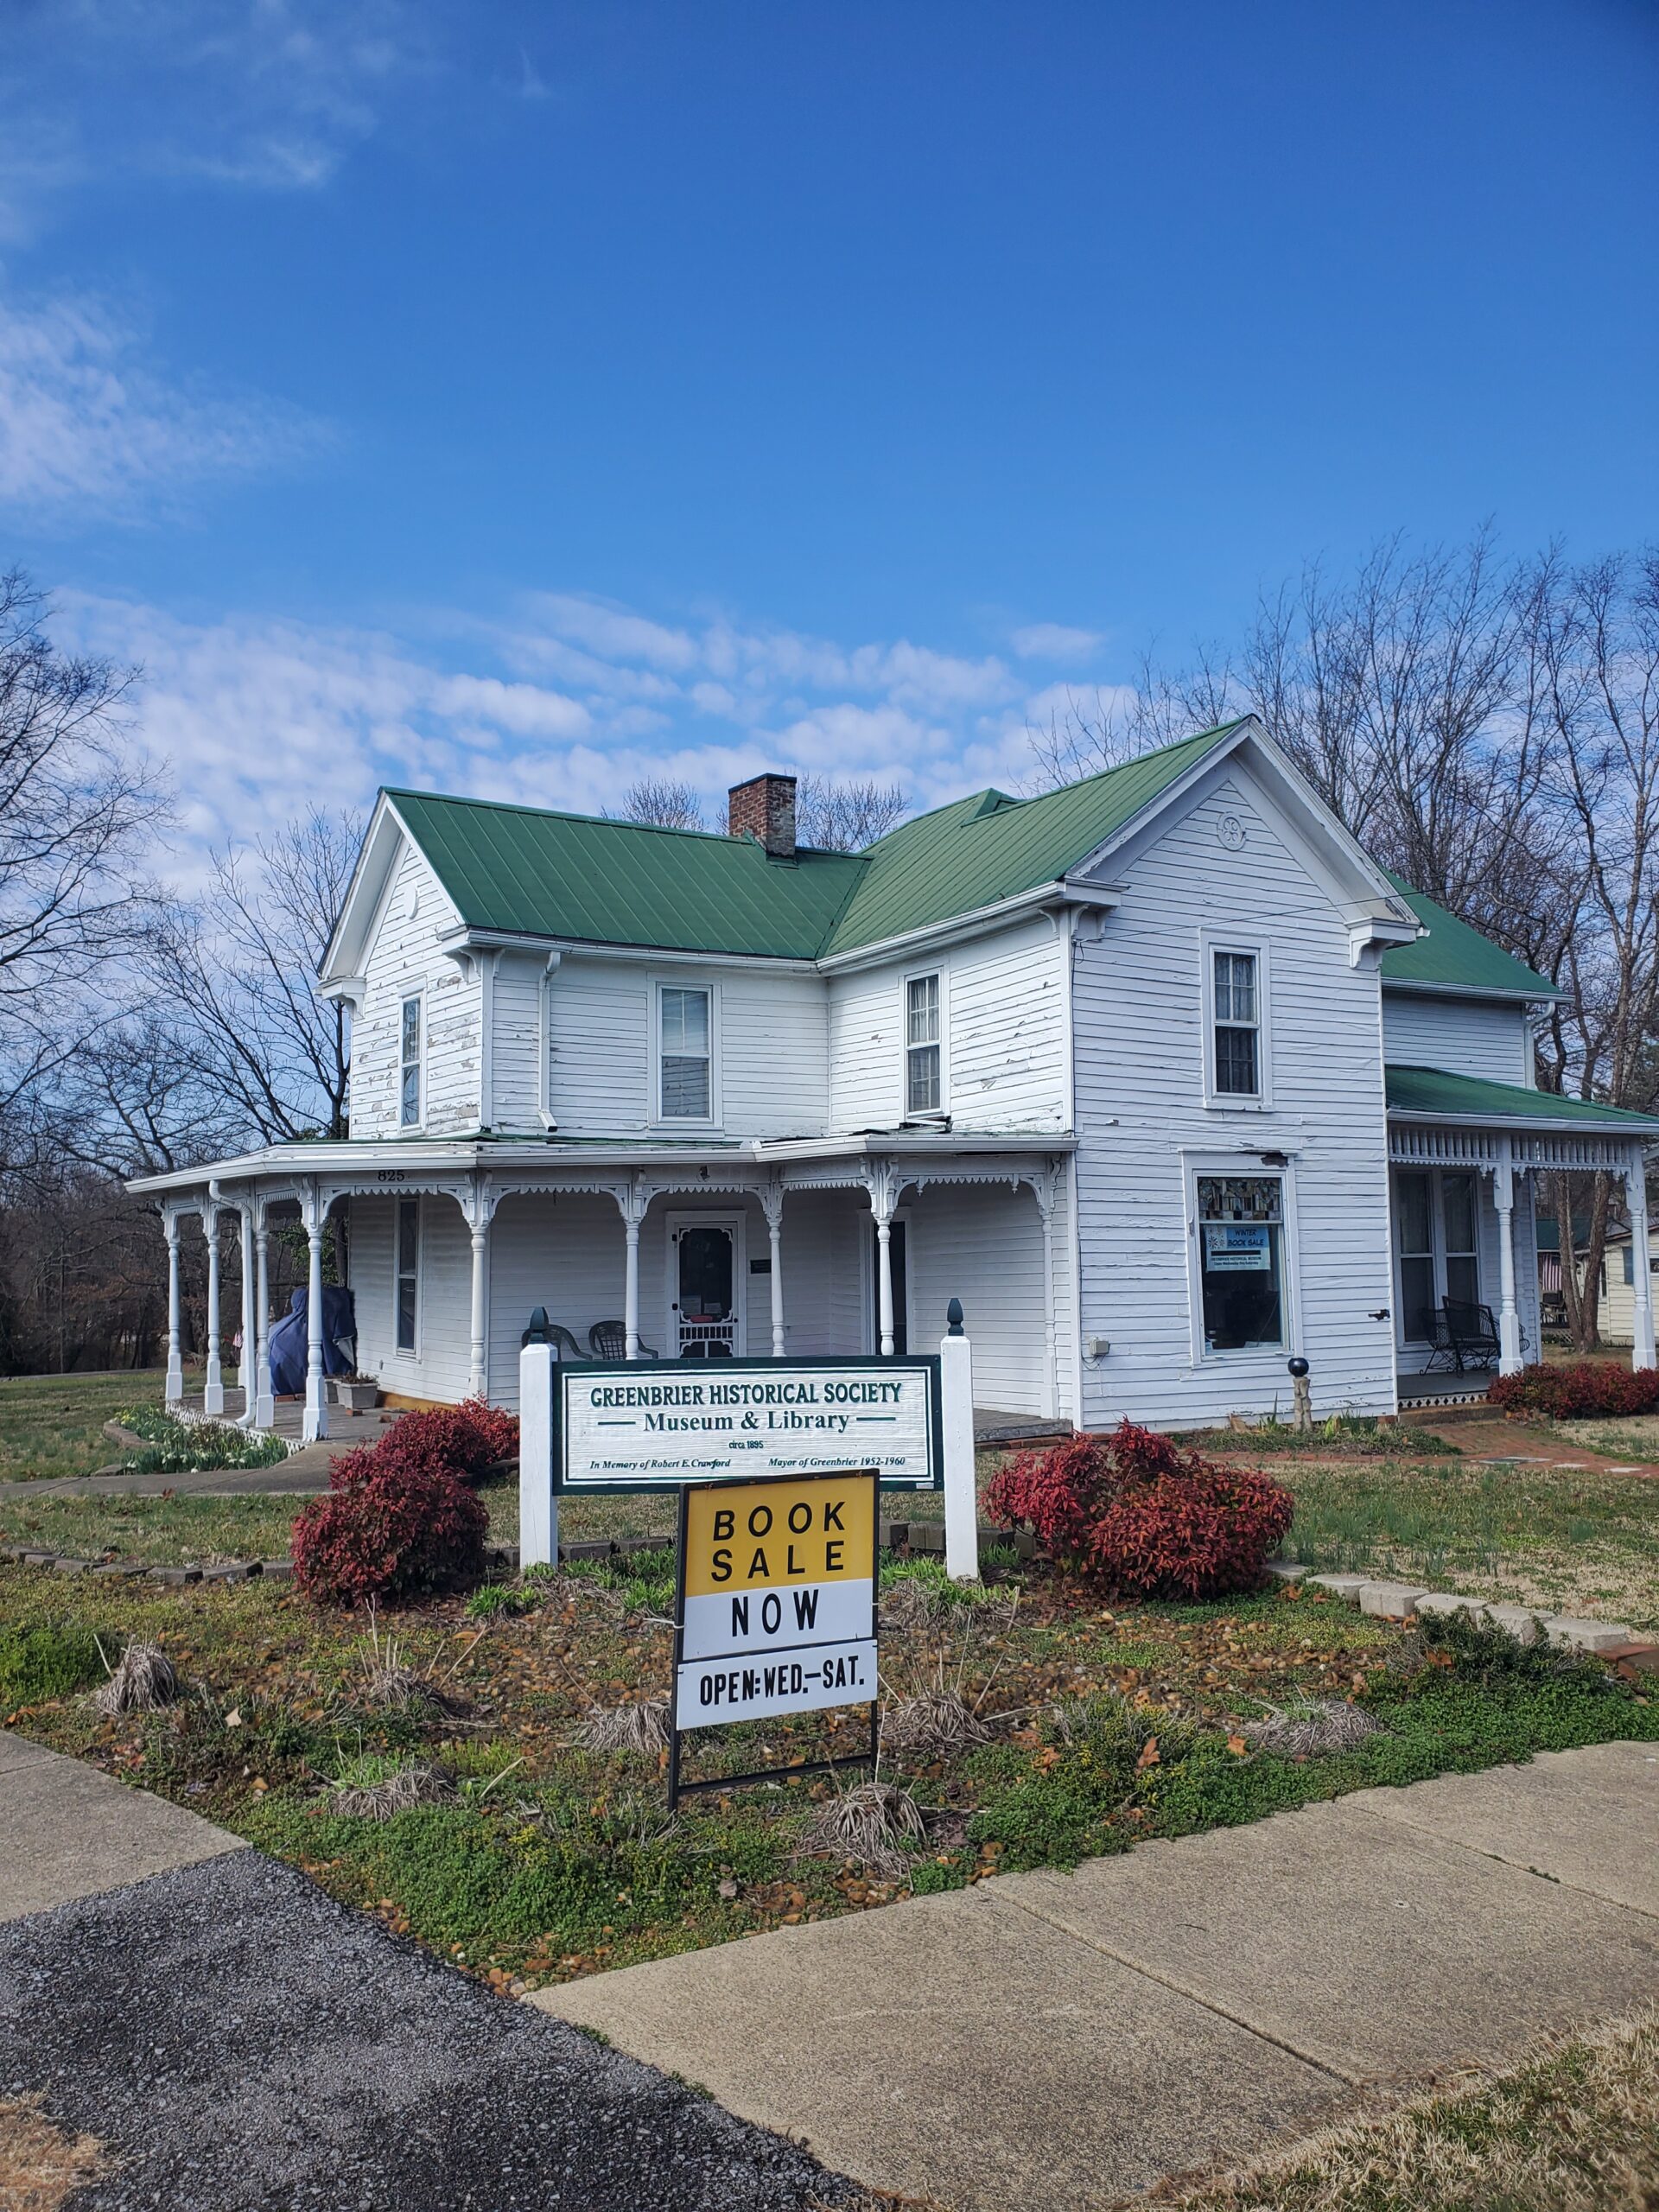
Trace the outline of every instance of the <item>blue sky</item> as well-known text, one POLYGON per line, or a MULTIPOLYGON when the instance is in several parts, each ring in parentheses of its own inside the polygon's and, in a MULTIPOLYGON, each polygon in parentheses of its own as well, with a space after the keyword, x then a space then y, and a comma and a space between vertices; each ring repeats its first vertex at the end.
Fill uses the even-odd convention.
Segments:
POLYGON ((1127 680, 1141 648, 1236 635, 1264 584, 1319 555, 1340 567, 1386 532, 1457 538, 1491 517, 1516 550, 1559 537, 1586 553, 1642 540, 1656 516, 1656 168, 1659 12, 1648 0, 1129 5, 1069 2, 560 5, 523 0, 0 0, 0 546, 58 594, 66 633, 146 664, 145 741, 175 762, 193 839, 252 830, 274 808, 313 796, 360 801, 381 778, 592 807, 658 764, 713 790, 764 763, 898 772, 924 800, 1022 772, 1026 727, 1065 690, 1127 680))

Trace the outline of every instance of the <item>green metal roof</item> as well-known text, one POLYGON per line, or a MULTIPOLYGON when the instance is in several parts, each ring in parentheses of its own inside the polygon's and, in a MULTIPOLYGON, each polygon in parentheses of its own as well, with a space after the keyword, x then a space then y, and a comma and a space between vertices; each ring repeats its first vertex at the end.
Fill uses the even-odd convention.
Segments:
POLYGON ((1456 1116, 1474 1120, 1578 1123, 1603 1131, 1659 1134, 1659 1117, 1547 1091, 1425 1067, 1389 1064, 1385 1071, 1388 1110, 1402 1115, 1456 1116))
POLYGON ((1058 880, 1238 728, 1235 721, 1052 792, 1021 800, 995 792, 981 792, 900 825, 866 851, 867 868, 823 950, 827 956, 883 941, 1058 880))
POLYGON ((1381 973, 1385 982, 1422 984, 1551 999, 1562 995, 1558 988, 1391 872, 1383 871, 1428 931, 1410 945, 1387 948, 1380 960, 1381 973))
MULTIPOLYGON (((1059 880, 1238 731, 1236 720, 1055 791, 1024 799, 986 790, 905 823, 856 855, 801 849, 792 861, 771 860, 753 841, 396 789, 386 792, 468 927, 582 942, 808 961, 859 950, 984 908, 1059 880)), ((1413 946, 1389 949, 1381 959, 1383 979, 1541 997, 1554 987, 1396 878, 1389 879, 1431 932, 1413 946)))
POLYGON ((614 822, 599 818, 394 790, 386 792, 467 926, 604 944, 808 959, 815 957, 866 864, 857 856, 802 850, 792 862, 773 861, 751 840, 614 822))

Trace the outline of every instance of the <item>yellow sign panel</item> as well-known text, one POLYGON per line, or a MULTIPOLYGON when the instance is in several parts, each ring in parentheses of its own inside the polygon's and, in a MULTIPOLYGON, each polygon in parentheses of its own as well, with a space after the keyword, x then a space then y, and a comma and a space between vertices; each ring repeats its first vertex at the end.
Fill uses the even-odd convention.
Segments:
POLYGON ((689 1598, 872 1578, 874 1551, 877 1477, 870 1473, 691 1488, 686 1495, 685 1597, 689 1598))

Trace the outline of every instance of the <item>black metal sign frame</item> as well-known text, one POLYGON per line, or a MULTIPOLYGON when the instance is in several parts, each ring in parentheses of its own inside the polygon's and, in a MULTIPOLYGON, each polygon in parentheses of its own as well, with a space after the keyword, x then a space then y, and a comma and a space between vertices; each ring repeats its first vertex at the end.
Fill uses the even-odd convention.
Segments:
MULTIPOLYGON (((862 1766, 874 1771, 879 1757, 880 1717, 879 1628, 880 1623, 880 1483, 877 1469, 840 1469, 830 1474, 773 1474, 680 1485, 677 1552, 674 1649, 670 1708, 667 1784, 669 1813, 677 1812, 680 1798, 693 1792, 729 1790, 760 1783, 862 1766), (694 1488, 700 1492, 763 1488, 774 1482, 815 1483, 844 1482, 850 1478, 874 1478, 875 1488, 872 1503, 871 1637, 877 1652, 877 1673, 869 1705, 869 1745, 863 1752, 739 1774, 683 1780, 680 1767, 682 1729, 679 1711, 679 1693, 684 1635, 690 1498, 694 1488)), ((836 1711, 833 1707, 798 1710, 836 1711)), ((693 1726, 705 1727, 721 1724, 701 1722, 693 1726)))

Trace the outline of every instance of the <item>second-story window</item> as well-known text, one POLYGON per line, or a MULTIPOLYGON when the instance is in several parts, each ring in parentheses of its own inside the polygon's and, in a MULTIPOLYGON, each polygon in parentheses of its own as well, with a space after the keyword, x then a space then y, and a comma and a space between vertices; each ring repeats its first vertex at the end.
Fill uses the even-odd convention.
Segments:
POLYGON ((403 1128, 418 1128, 422 1123, 423 1103, 423 1001, 418 995, 404 999, 401 1010, 399 1063, 400 1066, 399 1121, 403 1128))
POLYGON ((660 1114, 662 1119, 709 1120, 712 1115, 710 993, 706 989, 664 986, 660 992, 660 1114))
POLYGON ((941 1033, 939 976, 932 974, 908 978, 906 984, 906 1114, 912 1115, 939 1111, 942 1103, 941 1033))
POLYGON ((1213 952, 1214 1090, 1219 1096, 1254 1097, 1262 1092, 1258 969, 1256 954, 1218 950, 1213 952))

